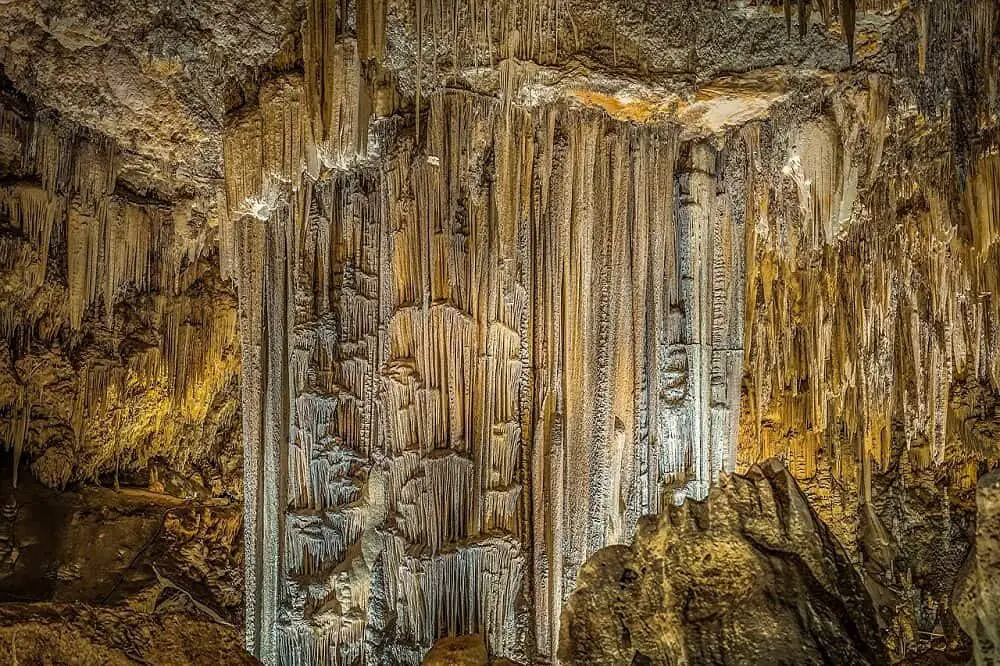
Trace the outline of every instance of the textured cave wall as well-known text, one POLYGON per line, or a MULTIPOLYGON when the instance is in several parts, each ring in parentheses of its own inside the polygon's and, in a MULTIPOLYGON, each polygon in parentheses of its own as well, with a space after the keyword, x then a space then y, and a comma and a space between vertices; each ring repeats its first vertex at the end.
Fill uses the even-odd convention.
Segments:
MULTIPOLYGON (((6 77, 0 133, 4 367, 1 389, 4 442, 54 487, 85 481, 142 485, 184 497, 244 498, 247 643, 267 661, 285 663, 416 663, 440 636, 481 632, 490 655, 545 662, 558 650, 560 611, 586 561, 603 546, 630 542, 640 516, 706 493, 721 473, 780 456, 861 571, 893 655, 961 643, 948 607, 951 586, 968 549, 975 477, 996 457, 995 239, 1000 203, 996 129, 999 12, 993 0, 754 2, 342 2, 0 3, 0 58, 6 77)), ((206 569, 204 554, 160 572, 217 609, 233 607, 232 589, 211 583, 232 563, 231 552, 206 569)), ((233 536, 231 515, 211 538, 176 525, 187 553, 233 536)))
POLYGON ((951 589, 971 543, 976 478, 998 458, 992 428, 997 391, 996 224, 998 212, 997 74, 997 8, 995 3, 922 4, 912 7, 917 43, 893 43, 896 67, 810 105, 794 107, 790 133, 780 129, 777 115, 758 129, 746 128, 748 215, 758 220, 748 253, 747 337, 739 468, 775 455, 782 456, 818 511, 862 566, 887 626, 887 641, 897 658, 933 646, 944 648, 964 641, 950 610, 951 589))
POLYGON ((169 202, 148 198, 118 183, 116 175, 118 152, 113 142, 54 117, 36 116, 24 102, 9 94, 0 112, 3 182, 0 192, 3 252, 2 333, 4 362, 0 383, 4 439, 19 461, 23 455, 41 481, 59 488, 78 481, 134 482, 173 490, 178 495, 239 495, 241 486, 237 381, 239 364, 236 302, 231 287, 221 281, 211 245, 212 215, 192 200, 169 202))
MULTIPOLYGON (((242 622, 242 457, 238 375, 240 364, 237 303, 231 283, 221 280, 216 240, 215 194, 205 195, 203 182, 173 173, 148 139, 135 136, 145 154, 123 135, 131 125, 114 112, 96 123, 108 98, 71 89, 76 84, 108 84, 87 61, 97 47, 86 46, 74 63, 74 49, 30 40, 36 29, 6 18, 29 9, 26 3, 3 4, 3 73, 17 77, 21 93, 7 76, 0 76, 0 436, 7 452, 0 467, 0 601, 5 604, 0 623, 0 662, 18 663, 250 663, 233 626, 242 622), (18 69, 23 65, 63 69, 61 93, 18 69)), ((147 120, 166 128, 162 107, 147 120)), ((115 74, 110 60, 103 71, 115 74)))

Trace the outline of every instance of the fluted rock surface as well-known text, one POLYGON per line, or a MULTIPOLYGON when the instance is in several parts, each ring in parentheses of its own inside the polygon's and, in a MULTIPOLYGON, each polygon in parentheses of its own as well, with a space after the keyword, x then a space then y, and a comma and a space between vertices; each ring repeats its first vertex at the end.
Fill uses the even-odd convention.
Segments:
MULTIPOLYGON (((297 98, 296 79, 283 79, 255 116, 238 117, 229 151, 232 258, 242 304, 247 469, 265 495, 248 503, 248 525, 258 543, 255 613, 282 615, 275 649, 287 659, 351 660, 355 655, 413 662, 443 633, 485 632, 496 654, 513 657, 550 653, 555 640, 557 611, 587 556, 599 547, 627 539, 640 515, 658 510, 667 485, 699 497, 734 462, 741 338, 740 224, 717 194, 716 153, 701 145, 682 157, 676 153, 675 130, 668 124, 634 126, 567 105, 536 109, 507 109, 494 98, 463 91, 441 91, 431 98, 426 140, 415 162, 411 134, 379 126, 385 151, 372 165, 303 180, 294 165, 309 165, 308 117, 274 112, 297 98), (254 180, 261 156, 287 179, 254 180), (273 580, 279 538, 286 570, 273 580), (685 174, 675 211, 675 168, 685 174), (282 518, 268 513, 286 499, 289 508, 282 518), (244 140, 259 136, 263 151, 244 140)), ((257 617, 262 645, 273 622, 257 617)))

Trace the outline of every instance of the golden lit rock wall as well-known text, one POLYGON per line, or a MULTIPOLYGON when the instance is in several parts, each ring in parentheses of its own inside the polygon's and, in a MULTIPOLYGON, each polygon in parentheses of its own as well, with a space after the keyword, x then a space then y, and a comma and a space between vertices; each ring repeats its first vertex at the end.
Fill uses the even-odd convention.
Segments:
POLYGON ((776 455, 788 464, 812 503, 864 572, 886 627, 886 643, 896 657, 962 640, 950 610, 951 586, 966 555, 975 481, 997 458, 994 427, 997 384, 996 222, 998 213, 995 26, 999 13, 995 3, 950 4, 930 2, 913 6, 914 32, 895 45, 896 74, 855 72, 819 95, 781 109, 764 122, 747 124, 728 144, 745 164, 748 239, 746 353, 739 449, 739 470, 776 455))
POLYGON ((164 202, 142 196, 117 182, 118 150, 112 142, 49 116, 38 117, 18 99, 0 99, 0 143, 2 147, 0 201, 3 288, 0 297, 0 335, 5 368, 0 377, 3 440, 17 452, 30 455, 33 472, 46 483, 59 487, 75 481, 148 472, 145 481, 156 487, 174 483, 179 494, 238 494, 240 489, 236 386, 239 365, 236 306, 231 288, 221 282, 211 259, 212 213, 193 201, 164 202), (200 472, 200 478, 185 480, 191 471, 200 472))
POLYGON ((888 467, 894 422, 901 428, 916 467, 949 463, 962 486, 975 484, 976 461, 997 456, 992 444, 964 427, 975 410, 951 392, 957 384, 980 382, 995 391, 1000 380, 1000 363, 994 338, 998 312, 994 294, 997 284, 998 155, 996 143, 987 138, 964 154, 953 146, 954 128, 946 122, 930 122, 884 77, 872 75, 866 86, 828 96, 805 122, 792 121, 787 132, 774 122, 744 127, 741 137, 747 154, 747 218, 754 231, 748 242, 747 351, 743 433, 740 453, 744 465, 780 454, 798 478, 812 479, 821 467, 860 492, 862 503, 871 499, 871 471, 888 467))

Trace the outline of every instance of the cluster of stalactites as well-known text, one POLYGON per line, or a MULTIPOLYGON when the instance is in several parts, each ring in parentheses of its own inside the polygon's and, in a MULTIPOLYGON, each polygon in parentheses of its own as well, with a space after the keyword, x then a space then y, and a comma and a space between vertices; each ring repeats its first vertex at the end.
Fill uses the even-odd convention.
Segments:
MULTIPOLYGON (((570 43, 577 28, 572 24, 568 8, 553 0, 515 0, 507 2, 492 0, 459 0, 449 3, 440 3, 429 0, 417 0, 412 18, 416 32, 418 53, 426 41, 431 41, 438 50, 442 44, 451 46, 450 53, 445 54, 436 49, 426 58, 434 70, 443 69, 438 58, 446 57, 452 67, 467 61, 474 66, 494 66, 508 58, 548 63, 557 61, 560 53, 572 50, 570 43)), ((417 67, 427 66, 420 52, 417 67)), ((429 72, 417 72, 418 78, 429 72)))
MULTIPOLYGON (((559 609, 585 559, 598 548, 628 539, 640 515, 655 509, 667 483, 698 495, 732 462, 742 345, 742 232, 719 190, 714 150, 702 145, 684 169, 682 199, 675 202, 676 135, 673 127, 620 124, 600 114, 555 107, 527 110, 476 94, 448 91, 431 96, 424 155, 414 165, 406 152, 388 175, 389 289, 383 297, 392 305, 381 404, 387 435, 389 513, 408 548, 439 568, 453 549, 481 543, 486 534, 502 533, 528 549, 527 522, 539 536, 533 543, 537 653, 553 654, 559 609)), ((509 655, 519 647, 508 623, 495 649, 509 655)), ((461 627, 476 625, 472 614, 461 627)))
POLYGON ((303 73, 282 76, 263 84, 256 106, 239 111, 229 120, 224 137, 225 197, 221 203, 220 250, 223 276, 237 284, 243 364, 242 401, 245 438, 247 645, 267 663, 353 663, 361 652, 368 604, 367 565, 356 545, 379 511, 365 507, 368 471, 365 464, 378 438, 375 403, 379 334, 380 248, 373 236, 382 221, 379 193, 363 163, 369 146, 369 119, 377 109, 393 105, 378 95, 385 41, 385 3, 367 0, 354 6, 330 0, 308 0, 302 29, 303 73), (278 603, 287 607, 286 622, 277 622, 278 603), (345 576, 324 579, 335 567, 345 570, 345 576), (286 554, 282 571, 277 552, 283 542, 286 554))
MULTIPOLYGON (((58 405, 58 412, 66 414, 78 444, 97 447, 78 462, 79 470, 67 465, 50 474, 42 473, 43 480, 56 485, 112 467, 143 463, 159 451, 196 457, 199 452, 171 446, 185 428, 205 419, 213 395, 218 395, 233 374, 231 351, 235 343, 235 312, 181 294, 200 275, 199 262, 206 244, 203 221, 194 224, 191 203, 140 202, 117 186, 117 150, 112 142, 62 123, 31 117, 11 108, 0 108, 0 140, 13 147, 14 161, 8 161, 7 183, 0 187, 0 217, 11 230, 0 243, 0 263, 6 279, 21 286, 0 298, 0 335, 15 341, 21 395, 10 408, 15 423, 28 423, 32 409, 47 410, 47 385, 52 376, 32 354, 42 354, 63 330, 75 341, 88 327, 99 327, 114 337, 125 334, 117 306, 126 300, 147 302, 159 344, 124 356, 117 364, 88 359, 81 367, 72 405, 58 405), (127 396, 136 397, 139 386, 149 388, 140 413, 119 408, 127 396), (157 433, 157 450, 148 448, 149 432, 157 433), (114 440, 114 446, 99 446, 99 442, 114 440), (180 405, 180 417, 170 410, 180 405)), ((6 439, 9 444, 23 448, 28 437, 26 426, 6 439)))
POLYGON ((936 27, 948 32, 961 25, 966 25, 970 51, 977 55, 979 66, 978 76, 990 87, 990 95, 994 94, 997 78, 995 72, 991 71, 993 33, 1000 18, 1000 11, 995 0, 970 0, 964 3, 957 3, 952 0, 919 0, 910 4, 899 0, 782 0, 787 33, 791 38, 795 22, 800 37, 805 37, 814 12, 818 12, 822 21, 828 27, 837 22, 847 44, 850 59, 854 59, 856 26, 859 13, 891 13, 909 7, 913 14, 918 34, 918 66, 921 73, 927 72, 928 50, 936 47, 930 41, 936 27))
POLYGON ((883 468, 889 463, 894 425, 900 424, 915 461, 943 463, 956 442, 950 415, 950 390, 956 379, 971 378, 1000 389, 1000 356, 992 332, 1000 321, 997 299, 984 297, 999 288, 996 258, 997 222, 1000 215, 1000 159, 994 147, 973 156, 963 191, 950 152, 938 147, 947 143, 947 133, 923 133, 921 148, 939 156, 907 170, 881 160, 889 136, 913 136, 913 118, 889 113, 887 85, 875 77, 866 92, 834 101, 834 117, 806 122, 786 133, 770 132, 770 146, 761 146, 760 127, 747 127, 743 133, 748 159, 747 216, 756 222, 749 243, 747 329, 748 351, 745 413, 754 417, 744 430, 745 440, 756 444, 743 450, 744 464, 775 455, 785 455, 797 477, 814 477, 824 449, 839 476, 854 477, 866 498, 870 490, 871 461, 883 468), (790 200, 784 183, 789 181, 797 195, 790 200), (769 151, 778 156, 776 164, 761 156, 769 151))
POLYGON ((373 632, 386 631, 368 604, 392 604, 408 620, 382 639, 411 647, 410 663, 443 632, 485 630, 496 653, 519 656, 529 649, 516 627, 526 620, 518 608, 530 548, 535 551, 539 653, 553 653, 559 608, 589 553, 629 537, 640 515, 656 508, 665 484, 693 481, 701 488, 730 466, 741 349, 741 234, 725 197, 718 196, 715 151, 704 145, 688 167, 680 215, 675 219, 676 132, 671 126, 637 127, 566 108, 523 110, 485 96, 445 90, 433 96, 420 158, 406 142, 372 170, 305 178, 303 94, 285 95, 285 115, 266 109, 274 98, 264 93, 258 117, 234 121, 227 139, 227 186, 232 202, 250 201, 264 189, 268 173, 285 195, 266 216, 233 215, 229 236, 241 299, 247 485, 261 477, 266 496, 247 494, 249 542, 265 542, 271 529, 284 546, 289 570, 273 573, 277 559, 248 551, 248 584, 257 590, 250 640, 266 654, 292 663, 306 655, 341 664, 362 650, 350 612, 365 612, 373 632), (366 499, 371 459, 386 471, 381 513, 366 499), (378 547, 391 560, 375 577, 369 557, 378 547), (270 496, 288 508, 283 521, 268 513, 270 496), (280 478, 277 453, 287 447, 288 479, 280 478), (286 623, 275 620, 278 603, 291 604, 286 623), (274 644, 265 644, 269 621, 278 625, 274 644), (530 545, 529 519, 538 534, 553 534, 530 545), (503 595, 489 581, 500 576, 503 595), (368 595, 354 588, 370 580, 368 595))
POLYGON ((15 167, 14 183, 0 187, 0 211, 30 246, 33 268, 28 273, 28 287, 38 290, 45 282, 54 246, 64 247, 68 260, 66 271, 70 290, 65 312, 72 329, 79 329, 89 308, 101 302, 110 321, 114 306, 130 291, 178 293, 193 279, 189 269, 204 251, 204 235, 190 233, 191 204, 141 203, 117 191, 117 158, 114 144, 102 136, 92 136, 64 124, 24 118, 16 111, 0 108, 0 135, 20 148, 20 161, 15 167))
MULTIPOLYGON (((347 4, 328 0, 309 0, 302 28, 304 74, 289 74, 267 81, 261 88, 257 104, 232 115, 224 135, 225 217, 249 215, 266 221, 278 206, 294 205, 304 177, 314 181, 327 171, 343 169, 368 155, 369 122, 376 106, 385 103, 373 98, 382 93, 372 81, 385 48, 384 39, 385 6, 377 0, 362 2, 358 4, 357 36, 347 32, 351 17, 341 15, 347 4)), ((231 233, 223 233, 224 272, 228 273, 234 252, 233 224, 227 225, 231 233)))
MULTIPOLYGON (((857 0, 815 0, 816 7, 825 25, 829 27, 834 20, 839 20, 848 48, 850 59, 854 57, 857 0)), ((800 37, 805 36, 813 10, 814 0, 783 0, 783 6, 787 31, 790 38, 792 33, 793 13, 797 16, 798 29, 800 37)), ((876 9, 870 4, 882 8, 886 5, 891 5, 895 8, 896 0, 862 0, 863 9, 876 9)))

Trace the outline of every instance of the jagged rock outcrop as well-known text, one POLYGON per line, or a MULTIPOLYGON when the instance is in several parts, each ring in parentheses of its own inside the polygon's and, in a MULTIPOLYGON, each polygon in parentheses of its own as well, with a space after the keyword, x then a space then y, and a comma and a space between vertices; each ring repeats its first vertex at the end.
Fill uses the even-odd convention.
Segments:
POLYGON ((9 465, 1 465, 0 497, 4 498, 0 516, 0 664, 58 664, 92 666, 99 664, 258 664, 242 647, 242 549, 240 508, 221 501, 186 502, 171 496, 137 489, 113 490, 87 487, 64 491, 44 486, 23 469, 16 492, 12 487, 9 465))
POLYGON ((975 545, 955 586, 953 603, 956 615, 962 628, 973 640, 975 663, 979 666, 1000 663, 1000 568, 1000 472, 994 471, 980 478, 976 494, 976 534, 975 545))
POLYGON ((559 659, 569 664, 742 664, 749 663, 826 664, 887 664, 879 623, 863 581, 851 565, 846 552, 810 508, 790 473, 775 459, 749 470, 745 476, 731 476, 712 489, 704 503, 690 500, 656 518, 643 519, 634 543, 600 550, 583 566, 576 589, 563 611, 559 659))

